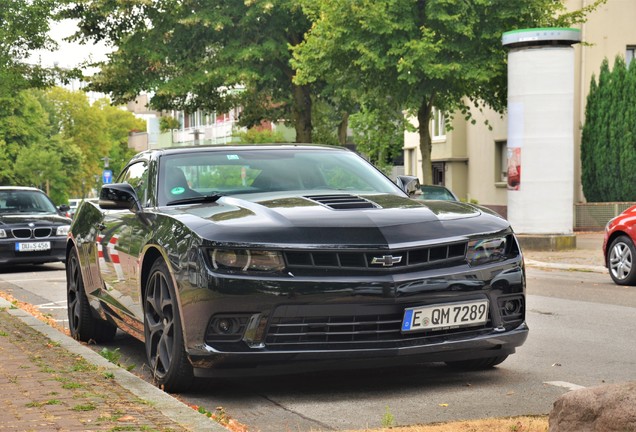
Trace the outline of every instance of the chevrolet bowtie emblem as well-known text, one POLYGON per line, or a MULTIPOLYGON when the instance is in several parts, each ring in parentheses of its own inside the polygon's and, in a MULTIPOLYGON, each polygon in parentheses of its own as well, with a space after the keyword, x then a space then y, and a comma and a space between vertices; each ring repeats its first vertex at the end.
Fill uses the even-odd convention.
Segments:
POLYGON ((371 263, 373 265, 380 265, 380 264, 384 267, 388 267, 392 266, 401 262, 402 258, 402 256, 383 255, 385 256, 379 257, 373 257, 371 263))

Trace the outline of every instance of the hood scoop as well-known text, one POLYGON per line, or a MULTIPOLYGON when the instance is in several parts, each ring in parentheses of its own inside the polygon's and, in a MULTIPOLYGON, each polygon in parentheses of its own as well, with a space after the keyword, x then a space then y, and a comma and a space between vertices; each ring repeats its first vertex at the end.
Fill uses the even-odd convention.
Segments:
POLYGON ((336 194, 332 195, 315 195, 305 196, 305 198, 335 210, 362 209, 371 209, 380 208, 380 206, 368 200, 355 195, 341 194, 336 194))

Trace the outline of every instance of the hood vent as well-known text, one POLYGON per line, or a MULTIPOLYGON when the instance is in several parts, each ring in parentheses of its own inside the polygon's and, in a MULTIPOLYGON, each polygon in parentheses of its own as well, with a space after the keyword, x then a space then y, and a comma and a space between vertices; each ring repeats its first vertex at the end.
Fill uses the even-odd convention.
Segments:
POLYGON ((305 196, 305 198, 316 202, 322 205, 336 210, 359 209, 368 209, 381 208, 378 205, 370 201, 355 195, 339 194, 337 195, 319 195, 305 196))

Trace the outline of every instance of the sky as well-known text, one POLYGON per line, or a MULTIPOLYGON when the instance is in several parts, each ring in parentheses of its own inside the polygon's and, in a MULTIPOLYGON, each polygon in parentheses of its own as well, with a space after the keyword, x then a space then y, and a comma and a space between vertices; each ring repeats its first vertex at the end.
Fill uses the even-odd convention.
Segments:
POLYGON ((105 60, 107 54, 110 50, 105 44, 91 45, 82 45, 78 43, 73 43, 65 42, 63 39, 73 34, 77 29, 76 20, 64 20, 60 22, 51 22, 51 28, 49 35, 57 42, 59 46, 57 51, 53 52, 38 50, 33 53, 31 59, 32 62, 41 62, 43 66, 50 67, 56 64, 61 67, 65 68, 69 68, 77 66, 82 62, 90 59, 94 61, 105 60))

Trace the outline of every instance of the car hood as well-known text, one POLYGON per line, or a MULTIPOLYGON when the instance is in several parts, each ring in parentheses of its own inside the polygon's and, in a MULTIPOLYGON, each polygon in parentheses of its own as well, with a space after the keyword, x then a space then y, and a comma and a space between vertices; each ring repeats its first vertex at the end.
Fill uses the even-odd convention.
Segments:
POLYGON ((22 226, 31 223, 35 226, 67 225, 71 225, 71 220, 65 217, 54 214, 21 214, 17 213, 15 214, 4 214, 0 215, 0 227, 22 226))
POLYGON ((215 203, 203 205, 183 206, 169 210, 201 236, 214 241, 241 244, 267 244, 320 245, 341 245, 345 247, 380 245, 405 247, 411 244, 434 243, 445 237, 450 241, 481 233, 500 232, 509 229, 508 221, 469 204, 449 201, 417 201, 404 197, 387 194, 370 196, 342 195, 254 197, 249 200, 232 197, 223 197, 215 203))

